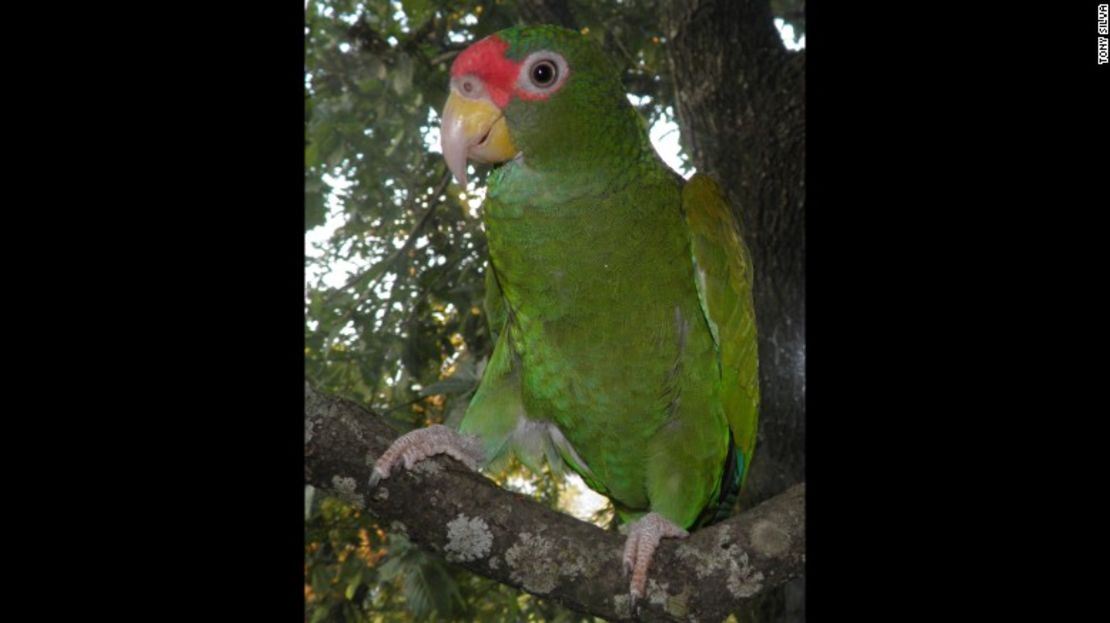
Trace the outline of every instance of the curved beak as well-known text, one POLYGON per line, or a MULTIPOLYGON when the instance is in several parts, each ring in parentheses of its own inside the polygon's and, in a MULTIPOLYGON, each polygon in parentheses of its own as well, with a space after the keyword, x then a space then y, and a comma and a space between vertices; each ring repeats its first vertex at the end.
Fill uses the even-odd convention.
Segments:
POLYGON ((511 139, 502 111, 487 99, 473 99, 462 96, 453 88, 444 108, 441 130, 441 147, 448 167, 458 182, 465 186, 467 182, 467 158, 486 163, 504 162, 514 157, 518 152, 511 139))

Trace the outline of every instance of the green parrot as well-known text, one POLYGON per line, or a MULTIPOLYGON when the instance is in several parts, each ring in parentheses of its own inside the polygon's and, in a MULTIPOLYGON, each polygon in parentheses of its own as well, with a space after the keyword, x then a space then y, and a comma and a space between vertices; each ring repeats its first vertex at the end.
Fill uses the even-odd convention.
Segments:
POLYGON ((616 68, 595 44, 575 31, 549 26, 509 28, 471 45, 454 60, 441 131, 442 152, 457 181, 466 184, 467 159, 498 165, 490 174, 482 214, 488 238, 487 310, 497 342, 458 432, 440 425, 418 430, 399 438, 375 464, 374 484, 401 463, 406 468, 432 454, 447 453, 478 469, 512 453, 534 470, 546 460, 555 470, 568 466, 592 488, 610 499, 627 532, 624 561, 633 601, 644 596, 651 557, 662 537, 680 537, 727 514, 747 474, 755 445, 759 400, 756 329, 752 297, 752 265, 737 224, 716 182, 701 174, 684 181, 655 154, 642 119, 627 100, 616 68))

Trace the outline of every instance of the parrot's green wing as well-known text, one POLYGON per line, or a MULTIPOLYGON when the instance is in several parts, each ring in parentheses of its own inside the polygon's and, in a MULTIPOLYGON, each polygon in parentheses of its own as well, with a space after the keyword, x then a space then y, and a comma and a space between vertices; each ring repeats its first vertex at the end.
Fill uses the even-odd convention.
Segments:
POLYGON ((687 181, 682 191, 682 204, 691 236, 691 245, 700 304, 716 346, 722 382, 721 399, 739 457, 733 495, 737 492, 747 475, 756 439, 759 405, 757 338, 752 292, 753 272, 749 253, 735 219, 717 183, 707 176, 698 174, 687 181))
POLYGON ((545 423, 532 420, 527 416, 522 396, 520 355, 515 351, 512 343, 509 308, 492 264, 488 262, 485 273, 485 296, 484 305, 495 346, 483 374, 482 379, 460 424, 460 432, 478 437, 481 441, 485 459, 483 467, 497 471, 509 456, 514 456, 535 473, 540 473, 545 460, 555 473, 562 473, 564 464, 569 466, 589 481, 593 476, 562 434, 545 423))

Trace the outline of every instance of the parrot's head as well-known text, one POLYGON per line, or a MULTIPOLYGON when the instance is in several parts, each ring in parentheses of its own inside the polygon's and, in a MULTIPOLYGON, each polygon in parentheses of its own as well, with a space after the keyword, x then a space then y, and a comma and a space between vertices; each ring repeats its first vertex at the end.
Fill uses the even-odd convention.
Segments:
POLYGON ((512 27, 487 37, 469 46, 457 56, 450 71, 450 94, 442 114, 441 147, 449 169, 460 183, 466 184, 468 159, 493 164, 521 158, 531 167, 557 167, 566 162, 590 162, 576 157, 592 153, 596 162, 597 154, 613 148, 614 138, 630 128, 634 133, 638 118, 625 97, 617 70, 597 45, 576 31, 550 26, 512 27))

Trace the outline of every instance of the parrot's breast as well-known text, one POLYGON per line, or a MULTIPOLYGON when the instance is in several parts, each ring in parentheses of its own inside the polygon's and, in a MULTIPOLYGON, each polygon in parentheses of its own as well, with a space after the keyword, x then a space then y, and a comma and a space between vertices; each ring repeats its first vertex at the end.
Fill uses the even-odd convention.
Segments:
MULTIPOLYGON (((682 421, 678 408, 683 400, 707 400, 717 388, 709 381, 716 373, 713 341, 700 313, 688 241, 677 186, 663 181, 617 194, 581 198, 560 204, 528 203, 505 204, 492 196, 487 200, 485 217, 491 262, 509 309, 511 340, 521 360, 523 405, 530 419, 553 423, 592 473, 582 475, 589 484, 628 509, 648 508, 644 478, 660 435, 674 434, 679 442, 689 424, 682 421)), ((725 448, 709 444, 704 453, 723 459, 725 448)))

